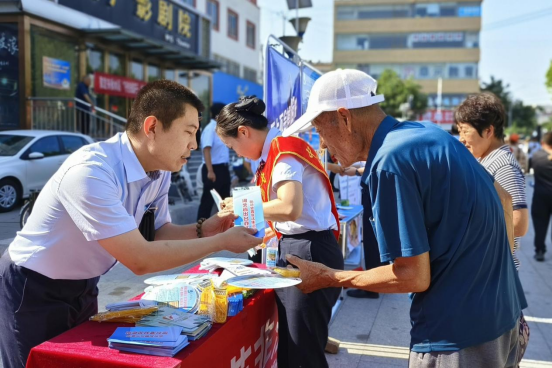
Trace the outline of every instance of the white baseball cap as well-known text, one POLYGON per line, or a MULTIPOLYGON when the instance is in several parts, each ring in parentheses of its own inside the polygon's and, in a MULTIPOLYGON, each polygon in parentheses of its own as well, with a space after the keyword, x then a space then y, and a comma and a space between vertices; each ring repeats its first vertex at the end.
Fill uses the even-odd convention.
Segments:
POLYGON ((284 130, 283 136, 288 136, 308 130, 312 126, 311 123, 317 116, 326 111, 336 111, 342 107, 349 109, 365 107, 384 101, 384 95, 376 95, 377 81, 366 73, 357 70, 349 69, 337 69, 321 76, 314 84, 310 93, 307 109, 305 113, 289 127, 284 130))

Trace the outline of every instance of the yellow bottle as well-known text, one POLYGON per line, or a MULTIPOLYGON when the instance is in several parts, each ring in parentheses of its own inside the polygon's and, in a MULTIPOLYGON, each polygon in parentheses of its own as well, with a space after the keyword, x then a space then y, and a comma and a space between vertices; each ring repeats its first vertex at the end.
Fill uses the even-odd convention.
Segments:
POLYGON ((214 323, 225 323, 227 319, 228 307, 227 289, 221 289, 217 288, 214 290, 215 296, 215 318, 214 323))

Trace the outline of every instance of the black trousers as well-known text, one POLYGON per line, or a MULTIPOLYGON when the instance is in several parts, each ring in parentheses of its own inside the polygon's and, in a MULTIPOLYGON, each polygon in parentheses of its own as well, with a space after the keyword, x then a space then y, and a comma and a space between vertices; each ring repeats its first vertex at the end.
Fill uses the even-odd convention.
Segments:
POLYGON ((365 269, 368 270, 388 264, 380 262, 380 254, 378 245, 373 228, 370 222, 370 218, 373 217, 369 193, 366 189, 362 189, 362 203, 364 208, 363 219, 363 245, 365 264, 365 269))
POLYGON ((212 209, 215 204, 211 194, 209 190, 215 189, 220 195, 224 199, 230 196, 231 179, 228 164, 217 164, 212 166, 216 177, 215 183, 207 178, 208 171, 207 166, 203 163, 202 171, 203 191, 198 210, 197 220, 204 218, 209 218, 211 215, 212 209))
POLYGON ((549 193, 536 192, 535 190, 533 197, 531 211, 532 220, 535 234, 534 238, 535 252, 546 252, 546 247, 545 242, 546 236, 550 223, 550 219, 552 215, 552 195, 549 193))
POLYGON ((25 367, 30 350, 34 347, 86 321, 93 315, 97 313, 98 308, 97 301, 99 277, 85 280, 55 280, 23 267, 13 264, 7 252, 0 259, 0 354, 4 368, 21 368, 25 367))
POLYGON ((77 109, 77 113, 78 129, 82 134, 88 135, 90 131, 90 115, 91 111, 89 110, 81 110, 77 109))
MULTIPOLYGON (((324 351, 328 337, 328 325, 330 321, 332 309, 339 296, 341 289, 337 288, 322 289, 309 294, 304 294, 298 289, 294 287, 276 289, 276 299, 278 310, 279 322, 278 367, 323 368, 328 366, 324 351)), ((317 232, 311 231, 304 234, 288 236, 284 235, 279 241, 279 257, 277 265, 283 267, 289 265, 284 255, 289 254, 295 255, 307 260, 321 263, 335 269, 344 269, 343 255, 332 231, 317 232)))

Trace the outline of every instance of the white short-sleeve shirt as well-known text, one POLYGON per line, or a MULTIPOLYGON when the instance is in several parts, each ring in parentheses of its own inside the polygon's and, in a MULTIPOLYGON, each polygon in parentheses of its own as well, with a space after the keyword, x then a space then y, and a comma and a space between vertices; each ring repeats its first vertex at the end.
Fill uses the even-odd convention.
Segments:
MULTIPOLYGON (((313 167, 302 160, 289 156, 285 156, 279 159, 272 172, 272 186, 269 197, 270 200, 277 199, 277 191, 282 182, 287 181, 296 181, 302 183, 303 189, 303 212, 297 221, 277 222, 275 224, 276 229, 283 234, 290 235, 300 234, 310 231, 320 231, 333 229, 337 229, 337 223, 331 211, 331 202, 327 188, 324 181, 325 176, 313 167)), ((273 139, 280 135, 280 131, 273 127, 269 132, 264 144, 261 159, 266 161, 270 148, 270 144, 273 139)))
POLYGON ((28 268, 53 279, 86 279, 103 275, 117 262, 97 241, 109 238, 134 230, 138 227, 147 208, 156 206, 155 217, 155 229, 159 228, 171 221, 168 206, 168 192, 170 185, 170 172, 158 172, 146 174, 134 152, 126 133, 120 133, 106 141, 89 145, 73 153, 47 183, 41 192, 26 225, 17 235, 9 247, 9 254, 15 264, 28 268))
MULTIPOLYGON (((205 127, 201 135, 201 144, 202 152, 207 147, 211 147, 211 164, 214 165, 220 164, 229 163, 230 160, 228 147, 221 141, 215 130, 216 126, 216 122, 212 119, 205 127)), ((203 163, 205 160, 203 157, 203 163)))

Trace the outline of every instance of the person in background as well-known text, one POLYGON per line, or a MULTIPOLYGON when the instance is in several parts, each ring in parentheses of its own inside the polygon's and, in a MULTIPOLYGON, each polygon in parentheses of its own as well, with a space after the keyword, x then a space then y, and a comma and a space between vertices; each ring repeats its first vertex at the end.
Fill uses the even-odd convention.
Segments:
POLYGON ((77 119, 77 124, 79 129, 82 134, 88 135, 90 130, 90 115, 94 109, 94 101, 91 96, 89 88, 91 84, 91 75, 85 75, 82 79, 82 81, 78 83, 75 94, 75 97, 78 99, 88 103, 89 105, 77 101, 76 103, 77 113, 76 111, 77 119))
MULTIPOLYGON (((506 119, 506 115, 503 104, 494 94, 486 92, 469 96, 455 111, 454 117, 460 133, 460 140, 493 177, 512 197, 514 229, 514 250, 512 254, 516 268, 519 271, 520 263, 516 255, 520 243, 520 238, 525 235, 528 229, 529 217, 525 192, 525 176, 509 145, 504 143, 504 127, 506 119)), ((520 346, 518 362, 522 359, 528 344, 530 331, 522 312, 519 326, 520 337, 519 342, 520 346)))
POLYGON ((545 241, 552 214, 552 132, 548 132, 543 137, 541 149, 533 153, 532 159, 534 174, 534 192, 532 202, 531 213, 535 234, 534 240, 535 250, 535 259, 540 262, 545 261, 546 246, 545 241))
POLYGON ((532 165, 532 158, 534 153, 541 149, 541 146, 537 137, 531 137, 528 143, 527 148, 527 155, 529 162, 528 167, 529 165, 529 173, 531 173, 532 165))
POLYGON ((221 197, 225 198, 230 196, 231 178, 229 164, 230 159, 229 154, 229 150, 215 133, 216 123, 215 119, 225 105, 221 103, 214 103, 211 107, 211 111, 212 120, 204 127, 200 140, 203 153, 203 165, 201 171, 201 176, 203 185, 203 189, 196 219, 209 218, 215 203, 210 191, 214 189, 218 192, 221 197))
POLYGON ((528 172, 528 161, 527 156, 519 145, 519 135, 514 133, 508 137, 508 143, 512 152, 524 174, 528 172))
MULTIPOLYGON (((264 216, 279 239, 277 266, 283 267, 287 266, 286 255, 293 254, 339 269, 343 269, 344 261, 337 239, 339 232, 339 219, 330 183, 315 150, 302 139, 293 137, 282 138, 278 129, 268 127, 268 121, 264 115, 265 105, 262 100, 252 97, 242 97, 239 103, 228 104, 217 117, 217 132, 225 144, 240 156, 255 160, 260 158, 261 162, 256 175, 256 182, 261 188, 264 216)), ((329 288, 307 295, 300 292, 296 287, 275 289, 278 312, 278 367, 324 368, 328 366, 324 352, 328 339, 328 327, 331 317, 332 309, 340 294, 340 288, 329 288)), ((232 208, 232 199, 225 199, 225 208, 232 208)))
POLYGON ((282 134, 286 136, 307 128, 311 122, 320 135, 321 147, 329 149, 344 167, 366 159, 366 164, 361 184, 369 191, 372 214, 371 224, 377 237, 382 261, 393 263, 365 271, 345 271, 332 269, 324 265, 287 255, 288 262, 299 267, 302 282, 296 286, 306 294, 327 287, 352 287, 380 293, 413 293, 410 310, 411 334, 409 367, 486 368, 513 368, 517 366, 520 313, 528 305, 512 258, 501 199, 505 193, 465 147, 458 140, 432 123, 400 122, 386 114, 378 104, 384 101, 383 95, 376 95, 377 81, 359 70, 339 69, 324 74, 313 85, 305 114, 282 134))

